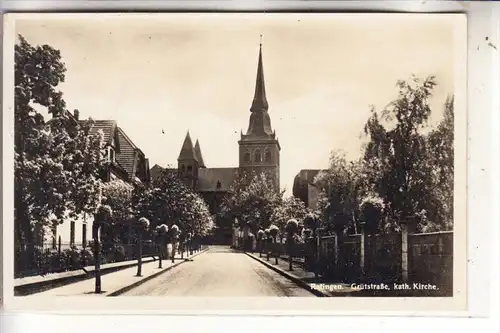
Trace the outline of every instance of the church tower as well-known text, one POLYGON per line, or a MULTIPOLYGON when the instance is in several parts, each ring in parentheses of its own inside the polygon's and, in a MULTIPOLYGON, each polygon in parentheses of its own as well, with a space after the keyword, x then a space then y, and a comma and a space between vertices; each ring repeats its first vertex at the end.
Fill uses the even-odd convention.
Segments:
POLYGON ((250 110, 250 116, 248 129, 246 134, 241 133, 241 137, 238 142, 239 146, 239 168, 243 171, 260 173, 264 172, 271 176, 274 182, 276 190, 279 190, 280 182, 279 183, 280 171, 280 145, 275 133, 271 126, 271 122, 268 110, 269 107, 266 95, 262 56, 262 43, 260 43, 255 91, 253 101, 250 110))
MULTIPOLYGON (((182 179, 187 186, 191 188, 196 188, 198 177, 198 171, 201 166, 197 156, 199 152, 200 159, 201 157, 201 152, 198 141, 197 144, 197 148, 193 147, 193 144, 188 130, 178 158, 178 172, 180 179, 182 179)), ((201 165, 203 162, 201 159, 201 165)))

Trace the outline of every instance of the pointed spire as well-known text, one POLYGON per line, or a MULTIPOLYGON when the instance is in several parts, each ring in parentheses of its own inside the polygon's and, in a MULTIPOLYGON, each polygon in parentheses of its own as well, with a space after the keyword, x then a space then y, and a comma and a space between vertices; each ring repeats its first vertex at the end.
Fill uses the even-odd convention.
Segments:
POLYGON ((195 159, 196 161, 196 157, 192 141, 190 135, 189 131, 188 130, 182 147, 179 155, 178 160, 185 159, 195 159))
POLYGON ((204 163, 203 159, 199 142, 199 140, 197 139, 195 144, 194 151, 195 152, 195 156, 201 168, 205 168, 206 167, 204 163))
POLYGON ((266 96, 265 85, 262 56, 262 34, 260 35, 261 39, 259 51, 258 64, 256 82, 254 98, 250 110, 251 112, 262 111, 268 111, 268 104, 266 96))

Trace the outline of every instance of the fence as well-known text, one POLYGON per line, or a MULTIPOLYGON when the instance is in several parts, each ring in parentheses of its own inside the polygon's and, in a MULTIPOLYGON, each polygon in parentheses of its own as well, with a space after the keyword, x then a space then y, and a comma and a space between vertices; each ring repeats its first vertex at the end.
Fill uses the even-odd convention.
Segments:
POLYGON ((376 283, 391 283, 401 281, 402 273, 402 238, 401 234, 389 234, 385 235, 367 235, 367 249, 365 253, 365 267, 364 267, 367 278, 376 283))
MULTIPOLYGON (((295 262, 301 262, 296 258, 303 258, 304 268, 317 273, 325 279, 353 283, 359 282, 372 283, 384 283, 388 284, 405 282, 411 284, 415 283, 432 284, 439 288, 439 292, 433 292, 433 295, 451 295, 453 288, 453 231, 421 234, 414 234, 408 233, 407 224, 402 224, 402 232, 398 233, 379 235, 368 235, 362 230, 360 234, 342 236, 330 235, 308 240, 304 243, 296 244, 290 249, 286 244, 259 242, 257 246, 257 251, 267 253, 274 257, 281 257, 290 253, 295 262)), ((424 295, 425 291, 419 294, 424 295)))
MULTIPOLYGON (((96 264, 91 243, 84 247, 80 244, 72 244, 59 242, 55 248, 53 243, 46 243, 39 245, 28 244, 25 248, 15 247, 14 273, 15 278, 61 272, 79 269, 83 267, 96 264)), ((102 264, 132 260, 138 258, 138 248, 137 244, 129 244, 125 245, 117 244, 102 244, 102 264)), ((160 249, 156 243, 151 241, 145 240, 142 247, 142 253, 143 257, 158 255, 160 249)), ((191 245, 191 249, 196 250, 201 249, 199 242, 193 241, 191 245)))
POLYGON ((413 234, 408 235, 408 252, 409 252, 408 271, 409 281, 416 282, 427 283, 438 286, 444 293, 453 291, 453 232, 437 232, 435 233, 413 234))

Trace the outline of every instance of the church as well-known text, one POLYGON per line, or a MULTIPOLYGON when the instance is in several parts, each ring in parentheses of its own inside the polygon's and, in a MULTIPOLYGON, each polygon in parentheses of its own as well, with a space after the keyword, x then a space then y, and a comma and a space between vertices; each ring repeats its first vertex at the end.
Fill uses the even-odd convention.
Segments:
MULTIPOLYGON (((188 130, 177 160, 179 166, 175 170, 184 183, 201 195, 208 205, 212 214, 217 215, 222 199, 229 193, 230 187, 239 172, 252 172, 259 173, 266 172, 271 177, 277 191, 280 187, 280 152, 281 148, 275 132, 272 128, 270 116, 268 112, 269 107, 266 94, 262 54, 262 43, 260 43, 254 97, 250 109, 250 114, 248 128, 245 134, 241 133, 239 144, 239 163, 238 167, 211 168, 206 166, 203 159, 202 149, 198 139, 194 144, 188 130)), ((222 229, 222 243, 229 243, 232 237, 230 225, 222 229)), ((150 173, 153 181, 165 168, 155 164, 150 173)), ((216 220, 217 225, 221 227, 226 224, 216 220)))

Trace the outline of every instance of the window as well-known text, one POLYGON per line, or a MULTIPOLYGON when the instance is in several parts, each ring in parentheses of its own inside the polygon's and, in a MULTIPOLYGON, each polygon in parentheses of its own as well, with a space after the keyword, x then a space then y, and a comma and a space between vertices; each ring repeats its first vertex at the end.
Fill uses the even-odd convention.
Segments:
POLYGON ((262 162, 262 158, 261 153, 259 149, 257 149, 256 151, 255 149, 254 157, 254 161, 257 162, 262 162))
POLYGON ((74 245, 75 241, 75 221, 71 221, 70 224, 70 244, 71 246, 74 245))
POLYGON ((185 166, 183 165, 181 165, 181 173, 184 174, 186 169, 185 170, 185 166))
POLYGON ((187 169, 187 174, 190 175, 191 175, 193 170, 192 166, 188 166, 187 169))
POLYGON ((243 157, 243 161, 248 163, 249 161, 250 163, 250 153, 247 151, 245 151, 243 157))
POLYGON ((270 150, 266 150, 265 155, 265 162, 271 162, 271 154, 270 150))
POLYGON ((107 154, 108 160, 109 162, 114 163, 115 161, 115 153, 114 149, 110 146, 108 146, 107 150, 107 154))
POLYGON ((216 188, 217 189, 219 190, 221 187, 221 182, 219 181, 217 181, 216 188))

